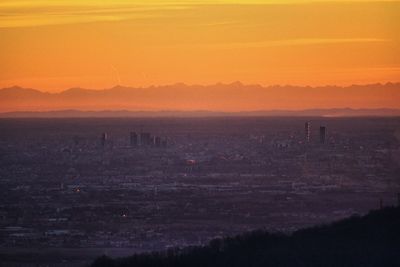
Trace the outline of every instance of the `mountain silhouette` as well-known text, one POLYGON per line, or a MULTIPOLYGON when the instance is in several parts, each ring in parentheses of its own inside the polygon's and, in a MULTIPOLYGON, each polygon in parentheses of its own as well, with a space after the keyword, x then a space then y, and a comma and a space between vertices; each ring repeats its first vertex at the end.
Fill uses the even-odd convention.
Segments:
POLYGON ((144 111, 174 110, 185 111, 194 111, 201 110, 231 112, 246 111, 285 110, 289 111, 298 110, 343 108, 362 109, 400 109, 400 83, 396 83, 361 85, 355 85, 344 87, 334 86, 312 87, 288 86, 271 86, 265 87, 258 85, 245 85, 239 82, 229 84, 201 85, 187 85, 180 83, 162 86, 153 86, 145 88, 136 88, 120 86, 102 90, 95 90, 80 88, 73 88, 57 93, 43 92, 39 90, 15 87, 0 89, 0 112, 70 110, 92 111, 115 110, 144 111))

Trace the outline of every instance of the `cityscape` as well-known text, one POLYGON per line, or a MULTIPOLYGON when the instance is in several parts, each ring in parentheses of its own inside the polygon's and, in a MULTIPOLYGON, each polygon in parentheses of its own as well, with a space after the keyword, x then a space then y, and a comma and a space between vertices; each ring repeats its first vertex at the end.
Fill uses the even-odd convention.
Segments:
POLYGON ((400 0, 34 0, 0 0, 0 267, 399 267, 400 261, 400 0))
POLYGON ((125 256, 141 252, 160 251, 175 247, 206 245, 210 240, 260 229, 289 233, 305 227, 326 223, 387 206, 394 206, 400 203, 399 165, 400 161, 400 129, 399 118, 255 118, 237 118, 71 119, 1 119, 0 147, 1 153, 0 181, 2 190, 0 210, 0 254, 6 266, 46 266, 84 266, 103 254, 113 257, 125 256))

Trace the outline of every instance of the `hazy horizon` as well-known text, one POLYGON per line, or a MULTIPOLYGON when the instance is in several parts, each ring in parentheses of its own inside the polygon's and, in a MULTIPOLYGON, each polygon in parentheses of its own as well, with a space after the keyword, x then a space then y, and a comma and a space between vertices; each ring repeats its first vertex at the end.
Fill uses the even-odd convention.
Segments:
POLYGON ((56 93, 50 93, 28 88, 14 87, 0 89, 0 112, 29 111, 76 110, 89 111, 120 110, 137 111, 197 111, 238 112, 284 110, 288 111, 318 109, 341 109, 345 108, 358 109, 400 109, 400 83, 373 84, 363 85, 353 85, 345 87, 333 86, 316 87, 286 86, 272 86, 264 87, 260 85, 247 85, 239 82, 229 84, 199 85, 188 85, 181 83, 163 86, 154 86, 143 88, 116 86, 108 89, 98 90, 79 88, 72 88, 56 93))
POLYGON ((32 89, 38 91, 42 93, 57 94, 73 89, 81 89, 95 91, 101 91, 108 90, 120 87, 136 89, 145 89, 157 87, 163 87, 179 85, 190 86, 201 86, 203 87, 219 85, 231 85, 238 84, 246 86, 258 86, 266 88, 273 87, 296 87, 313 88, 336 87, 366 86, 375 85, 400 85, 400 79, 398 80, 393 80, 382 82, 379 81, 366 83, 357 83, 337 84, 331 83, 310 85, 308 84, 280 84, 246 83, 239 80, 234 80, 225 82, 203 83, 205 84, 197 83, 187 83, 180 81, 173 82, 169 83, 160 84, 140 85, 124 84, 120 84, 116 83, 109 86, 103 87, 88 87, 77 85, 66 87, 59 88, 54 90, 47 90, 39 87, 29 86, 23 86, 18 84, 14 84, 7 86, 0 87, 0 90, 7 89, 15 88, 22 89, 32 89))

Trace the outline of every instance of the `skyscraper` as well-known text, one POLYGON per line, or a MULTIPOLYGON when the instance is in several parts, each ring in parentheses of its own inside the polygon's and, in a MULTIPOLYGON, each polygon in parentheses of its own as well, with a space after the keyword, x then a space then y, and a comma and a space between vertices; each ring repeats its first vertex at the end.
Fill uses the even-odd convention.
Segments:
POLYGON ((107 137, 107 133, 102 133, 101 140, 101 146, 104 147, 105 147, 107 141, 108 135, 107 137))
POLYGON ((326 140, 326 128, 325 126, 321 126, 320 129, 320 142, 321 144, 325 144, 326 140))
POLYGON ((140 145, 143 146, 149 146, 151 143, 151 137, 150 133, 147 133, 143 132, 141 133, 140 134, 140 145))
POLYGON ((138 136, 136 132, 131 132, 130 135, 130 146, 133 147, 137 147, 138 145, 138 136))
POLYGON ((311 126, 310 122, 306 122, 305 125, 305 139, 307 143, 310 142, 310 132, 311 126))

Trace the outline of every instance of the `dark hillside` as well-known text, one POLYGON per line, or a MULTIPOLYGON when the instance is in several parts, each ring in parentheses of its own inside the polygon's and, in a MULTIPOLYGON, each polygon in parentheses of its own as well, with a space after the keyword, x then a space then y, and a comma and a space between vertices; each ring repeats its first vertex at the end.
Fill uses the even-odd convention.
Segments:
POLYGON ((400 207, 371 211, 368 215, 361 217, 352 217, 329 225, 299 230, 291 235, 273 234, 263 231, 257 231, 234 237, 210 241, 209 246, 170 250, 165 252, 135 255, 127 258, 117 259, 111 259, 104 256, 93 262, 92 267, 125 267, 132 266, 148 267, 157 266, 161 267, 184 266, 194 266, 198 267, 213 266, 250 266, 254 267, 261 266, 400 266, 400 207))

